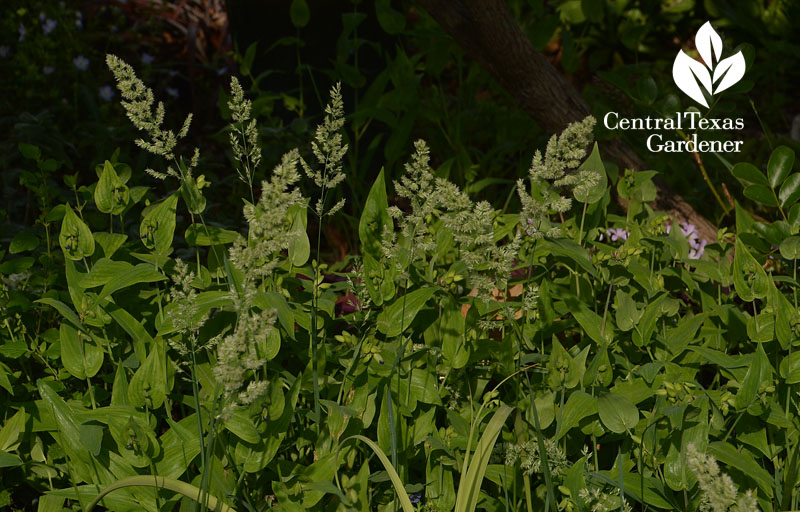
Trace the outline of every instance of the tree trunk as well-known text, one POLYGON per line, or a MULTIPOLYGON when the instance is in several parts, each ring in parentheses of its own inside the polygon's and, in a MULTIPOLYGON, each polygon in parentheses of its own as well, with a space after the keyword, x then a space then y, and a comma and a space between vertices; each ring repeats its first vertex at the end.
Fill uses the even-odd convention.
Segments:
MULTIPOLYGON (((513 17, 504 0, 418 0, 418 2, 464 50, 467 55, 479 63, 517 100, 521 107, 547 131, 553 133, 561 132, 569 123, 581 120, 592 113, 580 94, 532 45, 513 17)), ((716 241, 717 228, 656 177, 654 181, 658 190, 658 197, 652 206, 670 214, 674 221, 693 223, 697 228, 700 236, 710 242, 716 241)), ((626 168, 641 170, 645 168, 643 160, 621 141, 617 140, 604 146, 605 153, 626 168)))

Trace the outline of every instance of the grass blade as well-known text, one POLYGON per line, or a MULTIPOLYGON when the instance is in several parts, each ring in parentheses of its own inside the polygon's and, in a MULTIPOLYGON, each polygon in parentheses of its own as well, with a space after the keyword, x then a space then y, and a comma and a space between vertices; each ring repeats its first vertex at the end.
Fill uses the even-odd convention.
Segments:
POLYGON ((384 466, 396 491, 399 500, 404 512, 416 512, 410 501, 410 499, 398 474, 386 455, 377 444, 365 436, 359 435, 355 435, 345 439, 344 443, 351 439, 356 439, 365 442, 376 454, 384 466))

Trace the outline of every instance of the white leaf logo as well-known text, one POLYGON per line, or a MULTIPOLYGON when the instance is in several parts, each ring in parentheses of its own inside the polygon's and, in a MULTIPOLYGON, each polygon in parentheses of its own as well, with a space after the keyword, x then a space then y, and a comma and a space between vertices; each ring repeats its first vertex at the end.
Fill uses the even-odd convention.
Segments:
POLYGON ((673 65, 673 78, 677 86, 692 99, 708 108, 708 104, 703 89, 710 96, 723 91, 734 85, 743 77, 745 70, 745 61, 741 51, 730 57, 722 59, 722 40, 708 21, 698 31, 695 38, 696 47, 704 63, 691 58, 680 49, 673 65))

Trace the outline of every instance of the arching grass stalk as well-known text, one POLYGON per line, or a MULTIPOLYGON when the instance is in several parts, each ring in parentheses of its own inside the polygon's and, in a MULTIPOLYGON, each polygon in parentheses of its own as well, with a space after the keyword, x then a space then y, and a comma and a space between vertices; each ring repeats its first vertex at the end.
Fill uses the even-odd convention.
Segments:
POLYGON ((199 503, 207 501, 209 510, 216 512, 236 512, 234 509, 220 501, 216 497, 205 492, 190 484, 175 479, 151 475, 139 475, 130 477, 124 478, 108 486, 101 491, 85 509, 85 512, 92 512, 94 509, 104 497, 115 490, 131 487, 153 487, 157 489, 166 489, 187 497, 199 503))

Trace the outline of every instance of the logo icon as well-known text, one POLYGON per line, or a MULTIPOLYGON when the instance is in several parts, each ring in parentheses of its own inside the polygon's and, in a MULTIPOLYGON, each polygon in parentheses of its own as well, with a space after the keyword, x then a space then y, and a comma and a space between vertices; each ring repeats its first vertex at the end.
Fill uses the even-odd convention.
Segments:
POLYGON ((673 66, 673 78, 676 84, 684 93, 697 102, 709 108, 703 89, 711 96, 715 95, 729 88, 738 82, 743 77, 745 70, 745 61, 741 51, 727 58, 721 60, 723 41, 708 21, 698 31, 695 38, 695 45, 703 61, 702 63, 690 57, 681 49, 676 57, 673 66))

